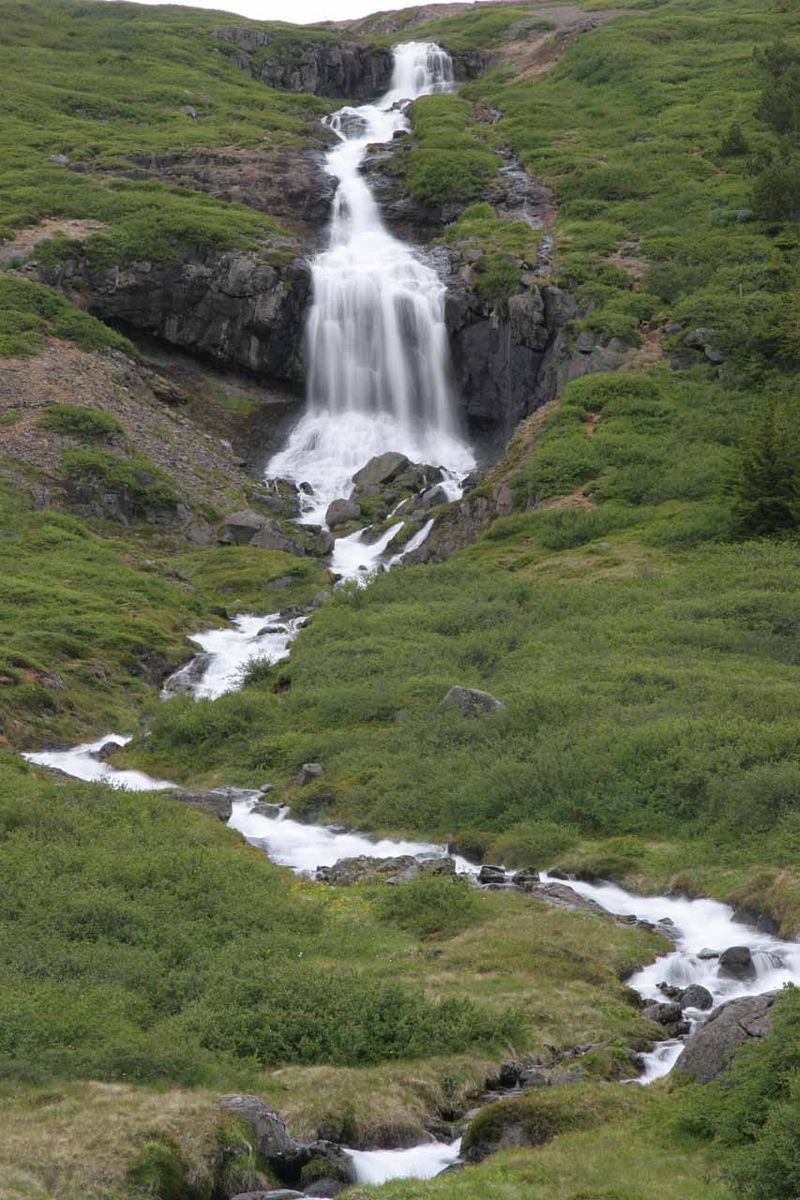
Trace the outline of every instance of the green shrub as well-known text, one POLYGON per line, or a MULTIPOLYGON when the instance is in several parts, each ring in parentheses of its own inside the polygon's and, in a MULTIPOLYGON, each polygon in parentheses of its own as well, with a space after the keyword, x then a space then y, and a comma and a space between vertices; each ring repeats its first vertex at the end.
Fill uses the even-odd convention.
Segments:
POLYGON ((529 820, 516 823, 497 837, 495 849, 498 859, 509 867, 518 868, 528 867, 545 868, 554 864, 555 860, 575 842, 578 832, 563 825, 547 820, 529 820))
POLYGON ((102 410, 63 403, 50 406, 39 419, 39 424, 43 427, 64 436, 71 436, 83 441, 92 441, 105 440, 114 435, 123 434, 123 428, 115 418, 102 410))
POLYGON ((450 937, 480 920, 481 912, 478 898, 465 879, 431 876, 382 890, 375 902, 377 914, 380 918, 420 937, 450 937))
POLYGON ((34 281, 7 276, 0 276, 0 357, 25 356, 35 355, 41 350, 45 336, 73 341, 80 348, 87 351, 115 349, 128 353, 136 353, 127 339, 116 333, 88 314, 76 308, 59 293, 34 281))
POLYGON ((170 512, 178 508, 179 498, 168 476, 149 461, 144 455, 138 454, 125 458, 100 450, 74 450, 62 454, 62 469, 66 478, 77 488, 79 497, 84 488, 99 487, 119 498, 122 505, 135 517, 146 518, 149 514, 170 512))
POLYGON ((155 1135, 143 1144, 128 1168, 128 1180, 138 1193, 156 1200, 189 1200, 191 1193, 187 1178, 187 1166, 179 1148, 173 1140, 163 1135, 155 1135))

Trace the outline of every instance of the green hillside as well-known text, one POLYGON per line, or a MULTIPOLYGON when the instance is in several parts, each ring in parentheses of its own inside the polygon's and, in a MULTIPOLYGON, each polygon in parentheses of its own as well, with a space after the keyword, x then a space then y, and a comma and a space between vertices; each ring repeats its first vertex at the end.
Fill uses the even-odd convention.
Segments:
POLYGON ((706 1200, 795 1200, 799 1187, 797 994, 780 998, 774 1031, 740 1056, 725 1083, 622 1087, 632 1058, 665 1032, 643 1016, 624 978, 668 947, 647 930, 440 878, 337 889, 301 879, 173 796, 127 794, 50 775, 21 761, 18 751, 85 741, 113 728, 136 735, 120 761, 192 788, 273 784, 272 801, 355 828, 445 842, 480 861, 614 879, 639 892, 709 895, 769 916, 787 938, 800 937, 800 603, 800 443, 796 375, 800 360, 800 11, 792 0, 619 0, 605 24, 560 38, 558 10, 514 3, 434 19, 404 12, 388 32, 381 13, 350 35, 380 51, 400 37, 435 38, 452 51, 487 51, 490 66, 453 95, 421 99, 396 160, 402 187, 421 204, 457 201, 464 211, 432 239, 475 250, 477 290, 501 320, 544 231, 497 216, 485 198, 508 152, 552 195, 554 252, 548 279, 580 303, 566 340, 619 348, 624 367, 572 380, 555 402, 525 420, 472 495, 507 487, 512 511, 489 521, 447 562, 407 566, 334 592, 324 562, 217 541, 224 514, 268 502, 239 449, 272 384, 203 357, 162 361, 146 340, 89 314, 85 294, 42 284, 38 269, 68 263, 79 245, 89 271, 123 271, 144 260, 165 267, 241 250, 278 269, 314 246, 309 219, 292 214, 281 173, 288 159, 327 144, 319 119, 341 101, 265 87, 213 33, 234 24, 269 34, 274 57, 340 35, 177 7, 62 0, 0 0, 0 111, 0 1106, 0 1197, 16 1200, 222 1200, 280 1183, 215 1104, 222 1092, 255 1092, 285 1114, 295 1135, 359 1145, 404 1145, 470 1108, 501 1060, 535 1056, 553 1070, 581 1048, 580 1082, 528 1090, 480 1115, 501 1152, 443 1178, 346 1191, 348 1199, 661 1200, 666 1190, 706 1200), (214 700, 158 700, 162 678, 187 657, 185 637, 239 613, 307 605, 327 591, 283 664, 251 670, 241 690, 214 700), (258 157, 271 181, 257 208, 214 188, 214 172, 241 152, 258 157), (451 685, 484 688, 505 703, 502 714, 472 723, 439 705, 451 685), (128 505, 124 519, 75 503, 73 486, 87 478, 128 505), (320 782, 300 787, 298 767, 324 762, 320 782), (191 163, 195 183, 175 182, 164 164, 191 163))

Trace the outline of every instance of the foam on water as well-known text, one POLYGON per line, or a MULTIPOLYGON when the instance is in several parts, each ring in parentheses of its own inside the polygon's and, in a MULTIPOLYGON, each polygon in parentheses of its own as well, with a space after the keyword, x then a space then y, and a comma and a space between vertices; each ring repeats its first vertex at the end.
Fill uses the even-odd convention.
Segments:
POLYGON ((389 90, 378 103, 340 109, 329 121, 341 141, 326 156, 326 171, 338 181, 327 248, 312 261, 313 301, 306 332, 308 370, 306 411, 281 451, 268 463, 266 475, 310 483, 314 494, 306 498, 303 521, 321 523, 330 500, 352 493, 352 475, 372 457, 392 449, 405 454, 413 461, 437 464, 461 478, 474 467, 474 455, 461 437, 450 379, 449 347, 444 319, 445 288, 434 269, 410 246, 396 239, 384 226, 378 206, 360 169, 370 144, 390 142, 395 133, 410 128, 402 101, 453 89, 452 63, 448 55, 433 43, 409 43, 394 48, 394 71, 389 90))
MULTIPOLYGON (((675 949, 632 975, 627 982, 645 999, 662 1001, 666 998, 657 985, 662 982, 683 988, 693 983, 706 987, 712 995, 715 1008, 728 1000, 779 989, 789 983, 800 986, 800 945, 784 941, 734 921, 732 908, 718 901, 671 896, 637 896, 614 884, 570 880, 569 886, 581 895, 594 900, 609 912, 622 915, 631 914, 654 923, 668 919, 676 930, 675 949), (699 957, 704 950, 720 952, 737 945, 745 945, 751 950, 756 974, 752 980, 729 979, 720 974, 716 958, 699 957)), ((645 1072, 640 1081, 647 1083, 668 1073, 679 1057, 683 1042, 663 1042, 650 1054, 645 1056, 645 1072)), ((687 1010, 687 1017, 697 1023, 705 1018, 700 1012, 687 1010)))
POLYGON ((263 616, 241 614, 233 618, 231 627, 219 628, 191 636, 188 640, 200 647, 203 653, 202 670, 197 671, 193 660, 170 677, 162 692, 163 698, 168 699, 180 691, 190 691, 196 699, 213 699, 241 686, 248 666, 257 661, 276 663, 289 658, 290 646, 303 624, 303 617, 282 621, 279 612, 263 616))
POLYGON ((147 791, 173 789, 176 785, 168 781, 154 779, 141 771, 116 768, 96 756, 106 745, 126 746, 132 737, 109 734, 93 742, 81 744, 66 750, 26 753, 22 755, 29 762, 55 770, 82 781, 103 783, 115 788, 133 791, 147 791))
MULTIPOLYGON (((276 816, 268 816, 252 811, 255 804, 264 797, 255 796, 234 802, 229 825, 239 831, 250 843, 263 849, 274 863, 289 867, 299 874, 313 874, 317 867, 330 866, 342 859, 363 856, 386 858, 405 856, 443 857, 447 852, 445 845, 400 839, 374 838, 368 835, 335 827, 301 823, 291 818, 289 809, 280 809, 276 816)), ((456 854, 454 858, 457 873, 476 875, 478 868, 456 854)))
POLYGON ((375 1185, 402 1178, 428 1179, 434 1177, 458 1159, 461 1144, 460 1139, 450 1143, 431 1142, 400 1150, 375 1150, 371 1151, 345 1150, 354 1162, 358 1182, 375 1185))

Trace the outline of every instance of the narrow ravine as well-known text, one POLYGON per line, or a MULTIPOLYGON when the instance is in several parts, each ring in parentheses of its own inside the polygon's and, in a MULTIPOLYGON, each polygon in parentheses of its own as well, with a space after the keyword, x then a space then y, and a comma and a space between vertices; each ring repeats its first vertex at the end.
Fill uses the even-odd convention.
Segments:
MULTIPOLYGON (((313 301, 307 328, 308 389, 305 412, 267 468, 268 476, 301 484, 301 522, 320 526, 332 501, 351 496, 354 474, 375 456, 393 451, 443 470, 446 493, 454 498, 475 461, 460 429, 450 378, 449 352, 444 321, 445 286, 421 254, 389 233, 360 168, 370 143, 386 142, 408 129, 407 103, 421 96, 454 88, 449 55, 433 44, 410 43, 395 48, 395 68, 389 92, 373 104, 341 108, 328 122, 340 140, 327 156, 327 171, 338 181, 327 247, 312 261, 313 301)), ((611 913, 671 928, 675 947, 627 981, 645 1001, 659 1001, 691 984, 707 990, 711 1001, 703 1007, 686 1006, 683 1034, 658 1044, 645 1058, 645 1069, 637 1082, 648 1083, 668 1073, 678 1058, 688 1031, 726 1000, 800 982, 800 948, 733 921, 732 909, 713 900, 634 896, 616 885, 568 880, 570 889, 611 913), (719 955, 732 946, 747 947, 752 965, 736 979, 720 969, 719 955)), ((411 840, 381 839, 340 827, 299 823, 285 807, 271 806, 262 792, 238 790, 233 798, 230 826, 276 863, 308 876, 345 858, 445 857, 445 846, 411 840)), ((241 686, 247 665, 259 659, 274 664, 286 658, 307 617, 273 612, 265 615, 239 614, 228 627, 196 634, 190 639, 201 652, 168 680, 161 695, 166 701, 183 691, 210 701, 241 686)), ((104 749, 127 744, 129 737, 112 734, 67 750, 25 754, 27 761, 84 780, 136 791, 175 789, 177 785, 104 762, 104 749)), ((369 526, 336 539, 330 567, 341 580, 366 583, 378 568, 396 566, 428 536, 430 520, 394 555, 388 549, 404 523, 400 515, 373 537, 369 526)), ((458 1160, 460 1142, 429 1142, 403 1150, 348 1150, 360 1182, 375 1184, 394 1178, 431 1178, 458 1160)), ((456 857, 455 871, 477 877, 480 868, 456 857)), ((502 875, 493 886, 512 886, 511 874, 502 875)))

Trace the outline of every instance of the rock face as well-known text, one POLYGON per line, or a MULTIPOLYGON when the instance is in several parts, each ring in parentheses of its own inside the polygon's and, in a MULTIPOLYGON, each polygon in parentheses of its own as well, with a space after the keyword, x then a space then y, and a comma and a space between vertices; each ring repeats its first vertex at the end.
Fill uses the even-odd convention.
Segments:
POLYGON ((750 1039, 763 1037, 772 1027, 772 1009, 778 993, 772 992, 733 1000, 721 1006, 696 1031, 689 1039, 674 1068, 691 1076, 701 1083, 708 1083, 718 1078, 728 1069, 732 1055, 738 1047, 750 1039))
POLYGON ((214 31, 213 36, 223 43, 225 52, 239 68, 271 87, 294 92, 305 92, 328 97, 362 100, 373 98, 388 88, 394 61, 390 51, 347 41, 331 40, 310 41, 281 39, 277 46, 274 33, 247 27, 231 27, 214 31), (274 45, 274 55, 269 52, 274 45))
POLYGON ((171 794, 172 798, 182 803, 209 813, 213 815, 223 822, 227 822, 231 816, 233 800, 236 798, 233 789, 217 789, 204 791, 177 791, 171 794))
POLYGON ((506 440, 521 419, 561 393, 570 380, 595 372, 617 369, 631 354, 622 343, 602 344, 590 334, 579 344, 571 342, 567 326, 580 316, 576 300, 568 293, 553 285, 533 286, 512 295, 505 306, 496 306, 454 281, 448 293, 445 310, 458 392, 463 398, 468 425, 474 432, 506 440))
MULTIPOLYGON (((215 31, 212 35, 223 43, 225 51, 240 69, 274 88, 296 92, 307 92, 322 96, 360 100, 372 99, 388 89, 393 67, 393 57, 390 51, 348 40, 293 40, 283 37, 278 41, 273 33, 247 27, 231 27, 215 31)), ((460 80, 475 78, 488 65, 488 56, 479 49, 453 52, 454 75, 460 80)))
POLYGON ((478 689, 468 688, 456 685, 450 688, 439 705, 440 709, 455 709, 466 717, 475 718, 487 716, 504 710, 505 704, 489 693, 478 689))
POLYGON ((298 382, 303 378, 302 343, 304 314, 311 288, 308 264, 298 257, 283 264, 281 255, 250 252, 205 253, 178 263, 137 262, 103 269, 94 268, 85 257, 78 256, 53 267, 43 267, 39 273, 40 280, 77 297, 91 312, 105 320, 120 321, 174 345, 272 378, 298 382))

